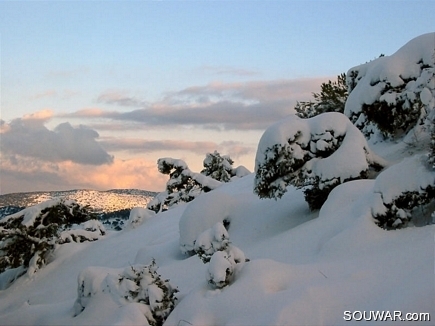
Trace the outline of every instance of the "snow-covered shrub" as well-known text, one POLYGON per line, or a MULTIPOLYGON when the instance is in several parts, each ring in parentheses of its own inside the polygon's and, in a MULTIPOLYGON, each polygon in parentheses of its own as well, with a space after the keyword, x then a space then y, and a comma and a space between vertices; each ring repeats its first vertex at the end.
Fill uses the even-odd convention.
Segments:
POLYGON ((214 179, 223 182, 229 182, 234 177, 241 177, 245 176, 250 173, 245 167, 241 166, 237 168, 233 168, 233 164, 234 162, 229 156, 225 155, 221 156, 216 150, 214 153, 207 153, 203 163, 204 168, 200 173, 211 177, 214 179))
POLYGON ((222 288, 230 284, 233 280, 235 276, 241 269, 246 261, 249 261, 245 257, 244 253, 238 248, 234 246, 229 245, 226 250, 222 251, 217 251, 212 255, 208 265, 207 275, 207 279, 208 283, 217 288, 222 288))
POLYGON ((345 113, 356 126, 368 137, 378 134, 392 138, 408 133, 412 128, 414 132, 426 131, 430 122, 429 117, 433 116, 435 101, 435 66, 433 54, 435 33, 428 33, 420 36, 410 41, 391 56, 384 56, 372 61, 350 69, 347 74, 347 82, 350 92, 345 108, 345 113))
MULTIPOLYGON (((89 267, 82 271, 78 278, 78 296, 74 305, 75 315, 79 315, 82 311, 86 309, 94 299, 102 295, 110 296, 119 308, 131 304, 140 304, 140 309, 151 326, 158 326, 162 325, 175 306, 177 298, 174 295, 179 291, 171 285, 169 281, 161 278, 157 271, 158 267, 154 260, 148 265, 136 265, 127 267, 122 271, 114 269, 94 267, 89 267)), ((100 302, 96 299, 97 304, 100 302)))
POLYGON ((218 222, 211 228, 206 230, 198 236, 195 242, 194 247, 194 251, 200 258, 204 263, 209 262, 211 257, 215 252, 220 251, 224 251, 230 246, 229 237, 228 233, 223 223, 218 222))
POLYGON ((91 220, 96 216, 89 211, 88 207, 83 207, 73 201, 69 201, 61 199, 53 199, 25 209, 17 213, 6 217, 0 221, 0 274, 7 270, 22 267, 30 274, 36 271, 44 265, 48 263, 56 245, 74 241, 75 242, 92 241, 97 240, 100 236, 105 234, 105 229, 99 221, 91 220))
POLYGON ((158 160, 158 168, 159 172, 169 175, 170 178, 166 185, 166 190, 163 192, 158 194, 147 206, 148 209, 158 212, 166 210, 170 207, 181 202, 189 202, 195 198, 200 194, 214 189, 221 185, 221 182, 200 173, 196 173, 191 171, 183 160, 170 158, 162 158, 158 160))
POLYGON ((199 236, 205 231, 220 223, 224 225, 226 229, 228 229, 231 221, 230 214, 230 210, 237 202, 228 194, 221 192, 213 192, 205 194, 188 205, 184 211, 179 221, 180 243, 180 250, 185 254, 194 254, 195 243, 199 236))
POLYGON ((135 207, 131 209, 129 217, 128 224, 131 228, 135 228, 140 225, 145 221, 152 217, 155 213, 154 211, 140 207, 135 207))
POLYGON ((401 162, 392 166, 383 172, 377 177, 374 189, 374 197, 372 207, 372 214, 377 224, 384 229, 396 229, 406 227, 411 220, 414 225, 420 226, 432 223, 432 215, 435 208, 435 171, 428 166, 424 155, 418 155, 405 159, 401 162))
POLYGON ((346 82, 346 74, 343 73, 337 76, 337 81, 333 81, 329 80, 328 83, 321 83, 321 93, 313 93, 314 101, 299 101, 295 107, 296 115, 302 118, 310 118, 325 112, 339 112, 343 114, 348 94, 346 82))
POLYGON ((221 288, 229 284, 234 276, 236 271, 241 269, 243 265, 247 260, 242 250, 231 244, 227 230, 223 223, 219 222, 212 227, 201 233, 194 242, 194 251, 204 263, 209 263, 207 273, 207 282, 218 288, 221 288))
POLYGON ((368 178, 370 170, 379 170, 384 163, 370 149, 363 135, 343 114, 329 112, 307 119, 302 119, 294 115, 271 126, 264 133, 259 143, 256 156, 254 192, 262 198, 281 198, 286 191, 289 184, 299 188, 304 188, 305 197, 311 209, 319 209, 327 198, 330 191, 339 184, 352 180, 362 178, 368 178))

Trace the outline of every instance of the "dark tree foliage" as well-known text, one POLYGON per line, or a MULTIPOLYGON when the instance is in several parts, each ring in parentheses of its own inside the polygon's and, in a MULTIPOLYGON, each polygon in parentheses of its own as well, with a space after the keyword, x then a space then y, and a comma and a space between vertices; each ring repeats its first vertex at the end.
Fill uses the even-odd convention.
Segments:
POLYGON ((233 165, 234 161, 230 157, 226 155, 221 155, 216 151, 213 153, 207 153, 205 158, 203 162, 204 169, 200 173, 222 182, 229 182, 234 175, 233 169, 233 165))
POLYGON ((47 263, 49 257, 55 246, 58 242, 60 233, 74 224, 80 224, 96 217, 89 209, 89 207, 83 207, 75 203, 70 203, 66 204, 63 200, 59 203, 41 210, 38 216, 29 223, 23 223, 25 215, 18 213, 11 217, 0 220, 0 274, 8 269, 16 268, 21 266, 28 267, 31 260, 36 259, 36 266, 39 268, 47 263))
POLYGON ((328 83, 322 83, 320 93, 313 93, 314 101, 304 101, 298 102, 295 108, 298 116, 302 118, 310 118, 325 112, 338 112, 343 113, 348 95, 348 89, 346 83, 346 74, 344 73, 338 75, 336 81, 329 80, 328 83))
MULTIPOLYGON (((421 114, 423 106, 418 96, 411 102, 407 97, 405 92, 404 95, 398 97, 394 105, 383 100, 380 100, 370 105, 363 104, 362 109, 362 113, 366 116, 368 121, 374 122, 385 137, 393 137, 400 134, 405 133, 415 126, 421 114)), ((388 83, 383 90, 381 95, 389 93, 401 93, 405 91, 405 84, 399 87, 392 87, 388 83)))
POLYGON ((412 220, 413 212, 417 208, 421 209, 435 201, 435 187, 429 186, 426 188, 419 192, 405 192, 388 204, 384 203, 386 209, 384 214, 379 214, 374 216, 375 221, 381 228, 389 230, 398 229, 406 227, 408 222, 412 220))
POLYGON ((433 106, 428 98, 428 93, 433 92, 433 86, 434 67, 425 63, 422 59, 416 63, 408 62, 416 70, 412 76, 406 78, 401 75, 397 76, 396 80, 392 77, 389 79, 383 75, 369 74, 371 76, 366 75, 365 69, 361 68, 366 66, 359 66, 350 71, 347 79, 350 95, 352 98, 352 93, 359 83, 366 78, 370 78, 369 84, 363 83, 368 87, 367 91, 376 94, 376 98, 360 104, 360 107, 354 107, 346 113, 351 121, 360 129, 368 139, 379 132, 386 139, 395 139, 404 135, 416 127, 422 128, 423 131, 426 127, 427 120, 431 115, 433 110, 433 106))

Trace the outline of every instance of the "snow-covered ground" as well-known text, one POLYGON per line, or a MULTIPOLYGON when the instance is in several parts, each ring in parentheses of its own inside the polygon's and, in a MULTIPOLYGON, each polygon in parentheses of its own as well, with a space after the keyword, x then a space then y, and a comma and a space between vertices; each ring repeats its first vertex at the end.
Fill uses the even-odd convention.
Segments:
MULTIPOLYGON (((344 311, 400 311, 404 313, 430 313, 433 319, 435 314, 434 266, 435 226, 413 227, 395 231, 384 231, 374 224, 368 206, 375 182, 370 180, 349 182, 335 189, 319 214, 310 212, 301 192, 290 189, 280 201, 258 199, 252 192, 253 179, 252 175, 221 187, 214 191, 231 196, 231 203, 217 202, 216 206, 227 205, 231 221, 229 232, 231 242, 242 250, 250 261, 246 263, 230 285, 222 289, 213 289, 206 281, 207 266, 196 256, 189 257, 181 254, 179 244, 179 219, 188 205, 180 205, 174 209, 155 215, 136 228, 111 234, 100 240, 92 243, 62 245, 56 253, 56 259, 31 277, 23 276, 8 289, 0 292, 0 317, 2 325, 77 324, 81 325, 134 324, 144 323, 145 319, 136 306, 129 309, 117 306, 110 300, 97 298, 78 317, 73 317, 78 285, 77 278, 81 271, 90 266, 102 267, 102 274, 108 268, 122 268, 135 264, 149 264, 154 257, 159 267, 159 273, 180 289, 178 305, 165 323, 173 325, 346 325, 344 311)), ((198 207, 205 196, 194 201, 198 207)), ((208 200, 202 214, 207 215, 208 200)), ((419 324, 413 321, 405 324, 412 325, 419 324)))
MULTIPOLYGON (((427 218, 433 210, 419 213, 427 219, 418 228, 411 222, 406 228, 387 231, 376 225, 374 215, 379 214, 402 193, 409 191, 419 192, 424 187, 435 184, 435 171, 429 168, 426 155, 428 147, 420 142, 408 143, 400 139, 381 141, 371 139, 370 149, 386 161, 386 167, 375 179, 350 181, 334 188, 319 211, 310 211, 302 190, 288 186, 280 199, 261 199, 254 193, 255 173, 226 183, 186 204, 181 204, 158 214, 145 214, 139 209, 133 226, 118 232, 112 232, 95 242, 63 244, 56 249, 54 260, 32 275, 24 275, 0 293, 0 325, 112 325, 147 324, 145 305, 122 298, 121 279, 116 283, 116 276, 125 273, 125 269, 139 264, 148 265, 154 259, 159 267, 158 273, 179 289, 177 304, 164 325, 346 325, 350 323, 386 325, 435 325, 435 223, 427 218), (229 242, 243 252, 248 261, 236 264, 230 284, 218 290, 207 282, 213 269, 210 263, 204 264, 199 257, 186 254, 193 248, 195 238, 219 229, 217 222, 227 225, 229 242), (376 319, 374 313, 384 313, 385 320, 376 319), (421 321, 415 320, 429 316, 431 320, 421 321), (77 310, 78 303, 85 309, 81 312, 77 310)), ((424 90, 424 105, 433 107, 433 86, 431 100, 424 90)), ((333 163, 346 165, 346 161, 333 163)))

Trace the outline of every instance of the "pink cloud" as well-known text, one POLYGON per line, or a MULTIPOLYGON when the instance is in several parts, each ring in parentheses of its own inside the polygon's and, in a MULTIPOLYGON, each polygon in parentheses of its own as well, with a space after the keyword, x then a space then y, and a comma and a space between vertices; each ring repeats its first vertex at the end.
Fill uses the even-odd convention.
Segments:
POLYGON ((38 111, 34 113, 24 115, 22 118, 22 120, 37 120, 42 122, 50 120, 53 116, 53 111, 49 109, 43 109, 45 110, 38 111))
POLYGON ((18 156, 3 157, 0 163, 0 167, 2 171, 1 193, 23 192, 49 190, 89 189, 106 190, 116 188, 132 188, 143 189, 153 191, 163 191, 168 177, 158 172, 156 163, 144 159, 138 158, 127 160, 121 160, 115 159, 111 165, 95 166, 83 165, 72 162, 67 162, 51 163, 36 159, 18 156))

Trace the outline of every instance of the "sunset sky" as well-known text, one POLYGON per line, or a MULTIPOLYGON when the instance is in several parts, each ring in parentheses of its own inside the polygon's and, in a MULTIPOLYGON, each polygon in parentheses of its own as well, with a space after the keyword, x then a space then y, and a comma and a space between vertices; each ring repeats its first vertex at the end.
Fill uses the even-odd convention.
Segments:
POLYGON ((309 100, 312 92, 320 91, 320 84, 355 66, 376 58, 381 54, 390 55, 415 36, 434 31, 435 1, 238 1, 0 1, 1 112, 0 117, 0 193, 46 190, 136 188, 162 192, 167 178, 157 171, 156 162, 159 157, 183 158, 192 170, 199 172, 206 153, 216 150, 233 158, 236 165, 243 165, 253 171, 256 146, 265 128, 292 112, 297 100, 309 100))

